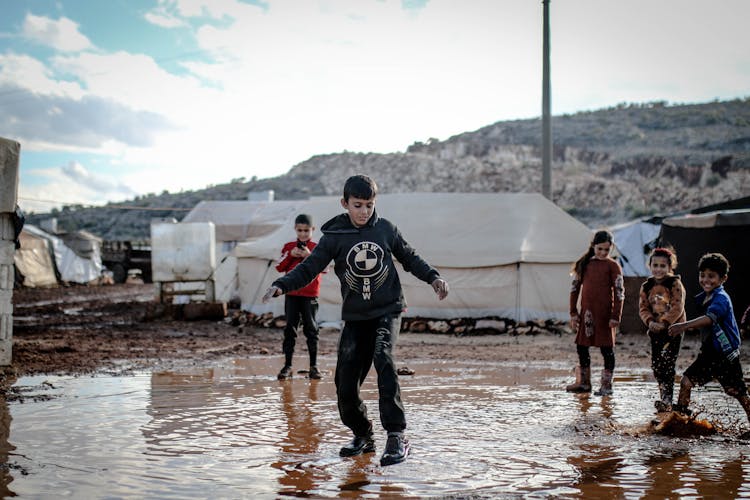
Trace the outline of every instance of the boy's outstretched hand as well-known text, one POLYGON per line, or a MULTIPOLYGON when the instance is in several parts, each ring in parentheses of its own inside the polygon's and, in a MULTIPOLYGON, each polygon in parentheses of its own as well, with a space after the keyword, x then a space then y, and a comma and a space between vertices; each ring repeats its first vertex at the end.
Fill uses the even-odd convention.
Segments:
POLYGON ((678 336, 687 330, 686 322, 681 322, 683 323, 675 323, 668 328, 668 335, 672 337, 678 336))
POLYGON ((275 286, 272 286, 268 288, 266 292, 262 298, 262 303, 267 303, 270 298, 275 297, 279 295, 281 295, 281 289, 275 286))
POLYGON ((442 300, 447 297, 449 290, 449 286, 447 282, 441 278, 436 278, 431 284, 432 288, 438 296, 439 300, 442 300))

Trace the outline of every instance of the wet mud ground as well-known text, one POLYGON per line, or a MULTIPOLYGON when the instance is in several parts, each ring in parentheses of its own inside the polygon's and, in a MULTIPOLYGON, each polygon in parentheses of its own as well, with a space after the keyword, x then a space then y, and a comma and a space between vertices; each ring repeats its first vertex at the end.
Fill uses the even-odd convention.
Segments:
MULTIPOLYGON (((349 436, 338 420, 332 379, 337 332, 326 330, 321 333, 321 362, 327 378, 311 382, 300 373, 285 383, 274 379, 282 359, 280 330, 236 327, 222 321, 143 321, 154 295, 150 284, 15 291, 14 364, 6 369, 0 445, 2 495, 40 498, 81 497, 223 498, 296 496, 362 498, 484 497, 511 496, 554 497, 608 496, 634 498, 750 496, 750 445, 735 438, 747 425, 738 405, 713 385, 694 392, 696 404, 722 427, 721 434, 704 438, 676 438, 654 435, 650 430, 656 388, 650 373, 649 345, 640 333, 620 333, 614 397, 602 398, 566 394, 560 388, 570 381, 575 355, 572 335, 454 337, 443 335, 402 333, 397 351, 398 365, 415 373, 401 378, 414 452, 406 463, 384 468, 377 465, 378 454, 344 460, 336 452, 349 436)), ((687 336, 677 369, 682 371, 697 353, 697 337, 687 336)), ((373 419, 377 420, 377 390, 372 373, 363 390, 373 419)), ((296 368, 305 367, 303 346, 296 368)), ((592 355, 596 372, 600 364, 597 353, 592 355)), ((384 435, 375 438, 381 452, 384 435)))
MULTIPOLYGON (((121 374, 134 370, 169 366, 181 363, 192 364, 208 362, 228 357, 280 354, 282 333, 277 329, 232 326, 223 321, 174 321, 166 319, 144 320, 153 304, 154 290, 151 284, 92 287, 77 286, 46 289, 18 289, 14 291, 13 364, 5 370, 6 387, 17 376, 40 374, 80 374, 98 372, 121 374)), ((458 337, 450 335, 403 333, 399 340, 397 355, 403 363, 413 359, 428 359, 490 361, 557 361, 574 365, 576 358, 572 335, 491 335, 458 337)), ((621 332, 616 349, 618 366, 650 367, 649 348, 646 337, 639 332, 621 332)), ((330 329, 321 331, 320 352, 324 355, 335 355, 338 331, 330 329)), ((687 336, 680 361, 685 368, 697 351, 697 339, 687 336)))

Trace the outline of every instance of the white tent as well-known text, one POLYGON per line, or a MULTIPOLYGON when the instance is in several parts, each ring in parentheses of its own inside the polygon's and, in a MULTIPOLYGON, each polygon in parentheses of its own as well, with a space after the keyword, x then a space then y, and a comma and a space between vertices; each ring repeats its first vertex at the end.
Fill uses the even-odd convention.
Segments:
POLYGON ((266 201, 201 201, 180 222, 185 223, 212 222, 215 228, 215 245, 216 265, 212 277, 215 284, 215 300, 227 302, 238 295, 237 262, 233 252, 236 245, 240 242, 252 241, 265 236, 277 230, 288 221, 289 217, 294 217, 295 210, 305 202, 285 201, 272 202, 266 201))
MULTIPOLYGON (((376 207, 379 214, 397 224, 408 243, 449 281, 451 293, 445 301, 438 301, 431 287, 399 269, 408 309, 404 315, 436 318, 479 317, 498 316, 522 321, 530 319, 567 319, 571 264, 587 249, 592 231, 539 194, 443 193, 379 194, 376 207)), ((311 213, 317 228, 330 218, 342 212, 338 197, 324 197, 296 203, 276 230, 252 242, 238 244, 235 251, 238 263, 239 289, 243 309, 258 313, 271 312, 275 315, 283 314, 283 300, 275 299, 266 304, 259 302, 264 292, 279 275, 273 266, 284 243, 294 239, 293 220, 297 213, 311 213)), ((337 321, 340 317, 340 285, 332 270, 323 276, 320 300, 319 321, 337 321)), ((314 234, 314 240, 320 240, 319 228, 314 234)))
POLYGON ((22 277, 22 285, 32 288, 54 287, 58 284, 53 259, 53 254, 49 240, 44 236, 37 234, 32 226, 26 225, 19 236, 20 247, 16 249, 13 256, 15 267, 22 277))
POLYGON ((617 251, 624 276, 629 277, 645 277, 651 274, 648 268, 648 255, 651 250, 646 250, 658 239, 662 224, 656 223, 654 219, 648 220, 636 220, 616 225, 609 228, 613 234, 617 251))
MULTIPOLYGON (((62 239, 27 223, 22 230, 21 248, 17 250, 14 259, 15 265, 25 277, 24 285, 32 287, 49 286, 56 284, 56 279, 52 281, 50 274, 54 277, 54 269, 50 270, 52 260, 48 265, 43 254, 51 248, 56 268, 62 281, 71 283, 88 284, 99 278, 102 271, 101 257, 98 245, 91 239, 86 251, 88 257, 79 256, 73 249, 66 245, 62 239), (47 244, 40 244, 41 240, 46 240, 47 244), (25 232, 27 238, 23 238, 25 232)), ((85 234, 78 237, 84 238, 85 234)))

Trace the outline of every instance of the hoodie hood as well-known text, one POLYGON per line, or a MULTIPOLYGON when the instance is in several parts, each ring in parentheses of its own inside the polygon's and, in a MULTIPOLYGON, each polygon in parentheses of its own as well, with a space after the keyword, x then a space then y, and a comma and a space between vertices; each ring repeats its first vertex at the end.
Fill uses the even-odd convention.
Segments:
MULTIPOLYGON (((325 234, 327 233, 331 234, 354 233, 359 232, 360 228, 353 225, 349 216, 348 213, 342 213, 329 220, 321 226, 321 232, 325 234)), ((373 227, 378 223, 379 219, 377 212, 374 209, 372 214, 365 227, 373 227)))

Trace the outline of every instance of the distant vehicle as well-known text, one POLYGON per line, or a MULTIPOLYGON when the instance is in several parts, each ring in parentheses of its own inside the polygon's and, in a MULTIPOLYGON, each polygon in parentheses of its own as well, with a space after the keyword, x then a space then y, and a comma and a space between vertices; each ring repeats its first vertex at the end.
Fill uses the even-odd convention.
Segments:
POLYGON ((112 272, 113 278, 116 283, 125 283, 128 277, 129 270, 139 269, 142 280, 148 283, 152 281, 151 260, 151 248, 149 243, 145 242, 139 242, 107 240, 102 244, 102 262, 104 266, 112 272))

